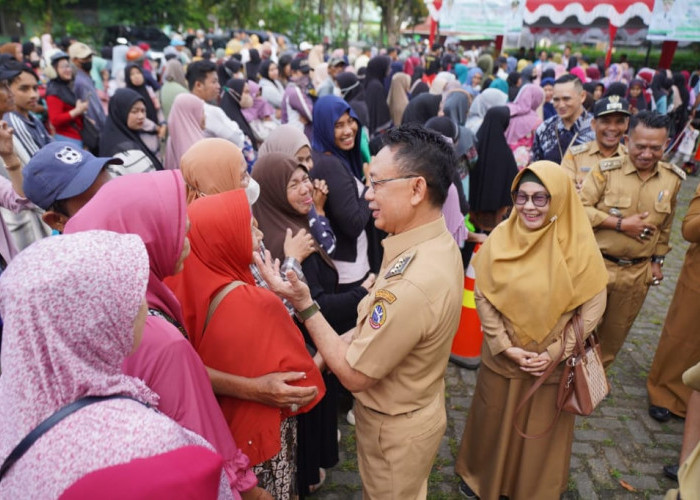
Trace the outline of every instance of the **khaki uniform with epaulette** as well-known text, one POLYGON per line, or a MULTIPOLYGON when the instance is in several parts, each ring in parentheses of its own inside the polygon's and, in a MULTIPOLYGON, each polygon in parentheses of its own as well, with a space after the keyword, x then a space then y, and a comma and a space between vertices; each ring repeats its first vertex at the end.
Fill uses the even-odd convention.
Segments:
POLYGON ((598 331, 605 367, 613 362, 642 306, 652 280, 651 256, 665 256, 670 250, 669 237, 676 206, 676 198, 685 173, 675 165, 659 162, 647 179, 642 180, 629 156, 602 160, 584 180, 581 197, 601 251, 604 257, 609 276, 607 308, 598 331), (640 241, 631 238, 618 230, 599 227, 608 216, 626 217, 648 211, 645 221, 656 226, 657 230, 650 236, 640 241))
POLYGON ((607 158, 618 158, 626 154, 626 149, 621 143, 616 150, 610 157, 605 157, 601 152, 598 144, 595 140, 583 144, 572 146, 568 150, 561 163, 561 166, 575 183, 576 186, 579 191, 585 178, 592 169, 601 161, 607 158))

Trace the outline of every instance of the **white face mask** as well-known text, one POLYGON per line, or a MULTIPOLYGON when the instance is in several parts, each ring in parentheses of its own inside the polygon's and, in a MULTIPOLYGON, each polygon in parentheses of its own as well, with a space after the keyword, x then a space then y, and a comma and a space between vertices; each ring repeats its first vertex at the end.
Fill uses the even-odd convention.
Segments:
POLYGON ((259 197, 260 193, 260 185, 251 177, 249 180, 248 186, 245 189, 246 195, 248 199, 250 205, 252 205, 256 202, 259 197))

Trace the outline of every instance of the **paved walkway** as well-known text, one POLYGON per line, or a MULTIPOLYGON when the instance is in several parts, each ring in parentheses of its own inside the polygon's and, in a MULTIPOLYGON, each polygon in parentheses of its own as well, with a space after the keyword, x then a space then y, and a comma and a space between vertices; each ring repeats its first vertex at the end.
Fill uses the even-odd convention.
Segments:
MULTIPOLYGON (((678 207, 671 237, 673 249, 667 257, 664 268, 665 278, 659 287, 652 287, 623 349, 609 372, 612 389, 611 394, 591 417, 577 417, 568 489, 562 499, 660 499, 675 483, 663 475, 661 466, 677 462, 684 423, 676 419, 661 425, 647 415, 646 379, 688 243, 680 235, 680 224, 700 179, 690 176, 684 183, 679 196, 678 207), (622 480, 636 491, 629 491, 622 486, 622 480)), ((455 458, 475 387, 476 373, 450 364, 447 371, 447 389, 448 427, 430 477, 428 499, 459 499, 457 478, 454 473, 455 458)), ((342 433, 340 463, 328 472, 326 483, 316 496, 319 500, 361 499, 361 488, 355 449, 354 429, 341 417, 340 426, 342 433)))

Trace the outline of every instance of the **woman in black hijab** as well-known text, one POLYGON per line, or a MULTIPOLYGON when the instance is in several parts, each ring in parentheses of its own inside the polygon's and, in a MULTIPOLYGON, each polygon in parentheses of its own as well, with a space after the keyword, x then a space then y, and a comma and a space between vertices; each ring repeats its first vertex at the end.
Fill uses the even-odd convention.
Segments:
POLYGON ((409 102, 404 111, 401 124, 416 123, 423 125, 431 118, 437 116, 442 98, 440 95, 435 95, 427 93, 423 93, 411 100, 409 102))
POLYGON ((142 98, 146 107, 146 114, 147 118, 157 125, 164 123, 165 121, 163 116, 156 107, 146 85, 146 81, 142 69, 137 65, 132 63, 127 65, 125 69, 125 79, 126 87, 138 93, 142 98))
POLYGON ((254 150, 258 151, 258 142, 256 136, 247 120, 240 109, 250 107, 253 103, 253 99, 248 91, 246 97, 247 85, 246 80, 240 79, 229 79, 223 89, 223 96, 221 100, 221 107, 229 118, 237 123, 242 131, 250 141, 254 150))
POLYGON ((236 77, 235 75, 240 72, 243 66, 241 62, 235 58, 231 57, 222 64, 217 67, 217 73, 219 78, 219 82, 226 82, 231 79, 236 77))
POLYGON ((520 72, 515 71, 508 74, 507 80, 508 88, 508 101, 513 102, 517 96, 519 91, 521 87, 521 81, 522 83, 520 72))
POLYGON ((608 97, 614 95, 624 98, 627 94, 628 87, 625 83, 619 82, 612 82, 607 88, 604 93, 603 97, 608 97))
POLYGON ((388 56, 376 56, 369 61, 365 78, 365 98, 369 114, 369 121, 368 125, 370 138, 381 133, 386 130, 391 126, 391 120, 390 111, 387 102, 387 94, 385 86, 385 81, 389 72, 391 60, 388 56))
POLYGON ((246 73, 247 79, 257 82, 258 78, 259 69, 262 62, 261 58, 257 49, 249 49, 249 61, 245 64, 246 68, 246 73))
POLYGON ((146 101, 142 95, 131 89, 123 88, 117 90, 109 102, 109 112, 100 138, 99 149, 99 155, 103 157, 111 157, 116 156, 124 161, 123 165, 108 165, 110 171, 119 175, 130 173, 138 173, 164 169, 156 154, 159 144, 153 123, 145 120, 146 101))
POLYGON ((336 81, 340 90, 341 94, 345 101, 349 103, 351 107, 355 112, 359 119, 360 123, 363 127, 369 127, 369 113, 367 104, 365 100, 365 88, 356 75, 350 72, 342 72, 336 76, 336 81))
POLYGON ((471 212, 470 219, 482 231, 488 233, 506 216, 512 204, 510 192, 511 185, 518 172, 517 165, 512 152, 505 139, 505 131, 509 124, 510 118, 510 109, 506 106, 497 106, 488 110, 477 133, 477 142, 478 158, 475 167, 470 174, 469 199, 471 212))

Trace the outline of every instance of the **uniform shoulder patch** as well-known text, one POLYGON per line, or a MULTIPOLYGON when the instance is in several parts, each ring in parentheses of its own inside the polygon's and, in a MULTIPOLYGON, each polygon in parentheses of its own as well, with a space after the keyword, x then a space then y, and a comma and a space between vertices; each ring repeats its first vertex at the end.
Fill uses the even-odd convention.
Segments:
POLYGON ((683 180, 685 180, 687 175, 686 174, 683 170, 674 164, 672 163, 660 162, 660 165, 670 170, 683 180))
POLYGON ((373 329, 378 329, 384 324, 386 320, 387 314, 386 308, 383 303, 378 301, 373 304, 368 321, 370 325, 373 329))
POLYGON ((396 296, 391 292, 385 289, 379 289, 375 294, 375 300, 383 300, 390 304, 391 304, 396 301, 396 296))
POLYGON ((622 167, 623 161, 619 158, 610 158, 612 159, 607 159, 599 161, 599 167, 602 172, 614 170, 622 167))
POLYGON ((585 143, 583 144, 575 145, 570 147, 570 152, 574 155, 576 155, 589 150, 590 146, 590 143, 585 143))
POLYGON ((390 277, 401 275, 409 265, 415 255, 415 252, 408 252, 399 258, 395 263, 389 270, 385 275, 385 279, 392 278, 390 277))

